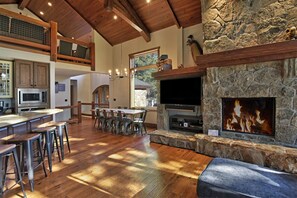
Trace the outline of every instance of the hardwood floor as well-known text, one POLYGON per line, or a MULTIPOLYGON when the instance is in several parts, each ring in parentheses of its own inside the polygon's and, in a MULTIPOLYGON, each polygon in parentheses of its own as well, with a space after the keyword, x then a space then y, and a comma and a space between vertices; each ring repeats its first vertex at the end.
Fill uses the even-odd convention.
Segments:
MULTIPOLYGON (((59 163, 57 156, 54 157, 53 166, 53 172, 48 174, 48 177, 44 177, 42 170, 38 169, 35 173, 35 191, 30 193, 27 175, 24 179, 27 197, 82 197, 84 196, 97 198, 102 197, 173 197, 196 197, 196 186, 198 175, 200 175, 212 158, 188 150, 170 147, 149 142, 149 136, 130 136, 114 135, 109 132, 102 132, 93 128, 93 120, 84 117, 83 123, 77 124, 69 125, 70 140, 72 152, 68 154, 67 147, 65 147, 65 159, 59 163)), ((18 184, 14 189, 6 193, 3 197, 19 197, 23 195, 18 184)))

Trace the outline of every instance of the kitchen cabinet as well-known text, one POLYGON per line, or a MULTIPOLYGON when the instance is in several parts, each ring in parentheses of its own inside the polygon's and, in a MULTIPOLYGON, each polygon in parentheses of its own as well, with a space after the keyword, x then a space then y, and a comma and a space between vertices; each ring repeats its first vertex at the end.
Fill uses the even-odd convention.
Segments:
POLYGON ((23 60, 16 60, 15 63, 15 87, 18 88, 49 88, 49 64, 29 61, 23 60))
POLYGON ((0 98, 11 98, 13 97, 13 93, 12 89, 13 85, 12 78, 12 63, 13 62, 9 61, 0 60, 0 98))

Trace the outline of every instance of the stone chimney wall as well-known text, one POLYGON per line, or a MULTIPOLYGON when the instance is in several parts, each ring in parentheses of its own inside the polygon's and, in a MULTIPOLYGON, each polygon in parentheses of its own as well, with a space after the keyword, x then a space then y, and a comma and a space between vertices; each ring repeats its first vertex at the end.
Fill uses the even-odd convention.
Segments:
MULTIPOLYGON (((206 134, 208 129, 216 129, 221 130, 222 118, 222 108, 221 97, 276 97, 276 115, 275 138, 238 133, 227 132, 221 131, 221 136, 260 142, 275 142, 293 145, 297 138, 297 59, 290 59, 288 60, 267 62, 226 67, 208 68, 207 75, 203 80, 203 99, 201 108, 203 117, 204 131, 206 134), (288 73, 284 77, 283 73, 288 73)), ((297 26, 297 1, 293 0, 233 0, 229 1, 225 0, 202 0, 202 14, 204 37, 204 53, 207 54, 241 48, 265 44, 284 41, 286 28, 292 26, 297 26)))

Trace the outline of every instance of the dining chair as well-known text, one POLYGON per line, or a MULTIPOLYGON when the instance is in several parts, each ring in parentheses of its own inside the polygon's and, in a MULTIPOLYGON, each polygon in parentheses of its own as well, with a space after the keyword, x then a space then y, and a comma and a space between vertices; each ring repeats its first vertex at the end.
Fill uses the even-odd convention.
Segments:
POLYGON ((102 112, 103 116, 102 117, 100 116, 101 127, 102 131, 106 131, 105 130, 107 126, 107 119, 108 119, 106 110, 104 109, 102 112))
POLYGON ((97 121, 98 123, 98 127, 97 127, 99 130, 100 126, 100 122, 101 124, 100 119, 101 116, 102 118, 102 115, 100 115, 100 109, 96 109, 95 112, 95 117, 94 126, 95 128, 97 121))
POLYGON ((118 111, 117 114, 117 116, 115 120, 115 133, 117 134, 121 133, 122 130, 121 130, 123 122, 123 116, 121 111, 118 111))
POLYGON ((113 132, 115 127, 114 125, 115 125, 116 118, 114 114, 114 111, 112 110, 110 110, 110 117, 107 117, 106 122, 107 122, 107 126, 109 131, 113 132))
POLYGON ((144 110, 144 111, 139 118, 135 118, 133 122, 134 127, 136 128, 139 133, 140 131, 141 136, 143 133, 143 128, 145 132, 146 135, 147 132, 145 124, 146 114, 147 116, 147 110, 144 110))

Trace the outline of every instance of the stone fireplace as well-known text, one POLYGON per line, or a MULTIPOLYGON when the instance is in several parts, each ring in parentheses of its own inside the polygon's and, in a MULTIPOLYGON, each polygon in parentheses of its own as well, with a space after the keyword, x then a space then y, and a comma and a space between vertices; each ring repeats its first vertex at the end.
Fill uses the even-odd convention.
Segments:
MULTIPOLYGON (((264 0, 260 1, 252 0, 241 1, 213 0, 202 0, 201 3, 204 38, 203 48, 204 54, 200 62, 206 69, 206 75, 203 74, 202 86, 203 86, 202 102, 195 114, 202 115, 203 121, 203 134, 197 134, 190 136, 168 131, 168 113, 163 105, 158 105, 158 130, 150 134, 150 141, 176 147, 191 149, 203 154, 215 157, 222 157, 239 160, 293 173, 297 173, 296 153, 297 141, 297 60, 295 47, 290 56, 282 51, 289 43, 295 46, 295 41, 284 42, 284 33, 287 27, 297 26, 297 2, 290 0, 281 1, 273 0, 264 0), (221 138, 207 135, 210 129, 219 130, 221 138), (277 42, 281 43, 273 45, 280 48, 279 52, 275 46, 272 54, 268 46, 277 42), (258 49, 263 50, 258 54, 258 49), (260 100, 268 99, 264 102, 260 100)), ((179 75, 175 70, 169 77, 179 75)), ((191 74, 183 69, 183 73, 191 74)), ((159 77, 166 76, 159 73, 159 77)))
MULTIPOLYGON (((296 59, 285 59, 287 60, 265 62, 239 65, 232 65, 225 67, 219 67, 208 68, 203 83, 203 96, 202 109, 204 133, 207 133, 208 129, 216 129, 221 132, 221 136, 230 138, 247 140, 256 142, 288 144, 291 145, 295 144, 297 137, 297 72, 297 63, 296 59), (257 98, 275 98, 274 136, 260 135, 255 135, 252 133, 242 133, 231 132, 223 127, 222 108, 223 110, 222 98, 257 98)), ((207 54, 271 43, 284 41, 283 34, 286 28, 297 24, 296 1, 277 1, 273 0, 261 1, 230 1, 202 0, 202 11, 204 38, 204 53, 207 54)))

